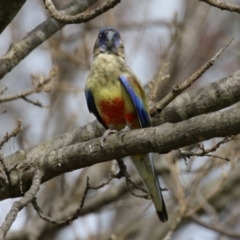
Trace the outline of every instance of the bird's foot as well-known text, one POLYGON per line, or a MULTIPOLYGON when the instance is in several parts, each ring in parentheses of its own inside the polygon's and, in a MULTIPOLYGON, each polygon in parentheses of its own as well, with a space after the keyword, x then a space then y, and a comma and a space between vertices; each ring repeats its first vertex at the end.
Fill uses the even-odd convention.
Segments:
POLYGON ((101 142, 101 147, 103 147, 105 141, 108 136, 108 135, 116 133, 118 133, 118 131, 110 129, 109 129, 105 131, 102 137, 101 142))
POLYGON ((126 133, 127 132, 130 130, 128 126, 127 126, 120 131, 117 133, 120 134, 121 132, 122 136, 120 137, 124 137, 124 136, 126 133))

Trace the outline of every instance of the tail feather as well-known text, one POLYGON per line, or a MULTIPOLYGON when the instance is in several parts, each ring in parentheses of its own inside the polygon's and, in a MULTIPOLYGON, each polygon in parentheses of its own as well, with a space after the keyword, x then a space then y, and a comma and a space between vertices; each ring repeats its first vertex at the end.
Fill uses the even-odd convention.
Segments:
POLYGON ((153 161, 150 152, 149 154, 143 155, 132 156, 132 161, 141 177, 152 199, 156 209, 158 217, 160 221, 165 222, 168 220, 168 216, 163 197, 161 191, 160 185, 157 177, 153 161))
POLYGON ((164 200, 161 194, 162 204, 162 211, 160 211, 156 210, 157 214, 158 217, 161 222, 167 222, 168 220, 168 214, 166 209, 164 200))

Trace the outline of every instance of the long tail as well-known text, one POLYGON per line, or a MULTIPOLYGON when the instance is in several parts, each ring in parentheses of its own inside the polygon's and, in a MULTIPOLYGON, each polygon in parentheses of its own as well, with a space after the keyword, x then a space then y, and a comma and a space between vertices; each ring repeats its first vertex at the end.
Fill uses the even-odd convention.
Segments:
POLYGON ((132 161, 141 177, 145 185, 148 190, 156 209, 158 217, 159 217, 160 221, 165 222, 168 220, 168 216, 163 197, 161 191, 159 182, 156 173, 154 164, 152 158, 151 153, 144 155, 131 156, 132 161))

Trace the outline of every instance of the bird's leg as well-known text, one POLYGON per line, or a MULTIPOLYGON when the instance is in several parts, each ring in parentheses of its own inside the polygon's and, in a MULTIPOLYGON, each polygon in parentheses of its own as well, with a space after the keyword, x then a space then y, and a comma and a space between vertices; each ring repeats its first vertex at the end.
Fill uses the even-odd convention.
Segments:
POLYGON ((108 136, 108 135, 116 133, 118 133, 118 131, 110 128, 106 130, 103 135, 101 141, 101 147, 103 147, 105 141, 108 136))

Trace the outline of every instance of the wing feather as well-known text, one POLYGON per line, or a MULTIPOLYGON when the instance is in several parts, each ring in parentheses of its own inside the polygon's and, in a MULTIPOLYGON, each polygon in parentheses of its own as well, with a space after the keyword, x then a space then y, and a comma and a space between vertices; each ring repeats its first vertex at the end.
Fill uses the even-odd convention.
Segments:
POLYGON ((98 121, 107 129, 107 127, 102 120, 99 113, 98 113, 95 103, 94 98, 90 90, 89 89, 85 89, 85 95, 87 103, 88 108, 90 112, 94 114, 98 121))
POLYGON ((141 87, 141 86, 135 78, 130 77, 126 75, 121 75, 120 78, 120 80, 124 87, 128 93, 133 103, 136 110, 141 127, 144 128, 151 126, 150 117, 148 112, 146 109, 146 103, 142 101, 145 100, 145 95, 141 87), (143 96, 139 96, 135 93, 140 93, 138 94, 143 96), (143 100, 140 98, 143 97, 143 100))

